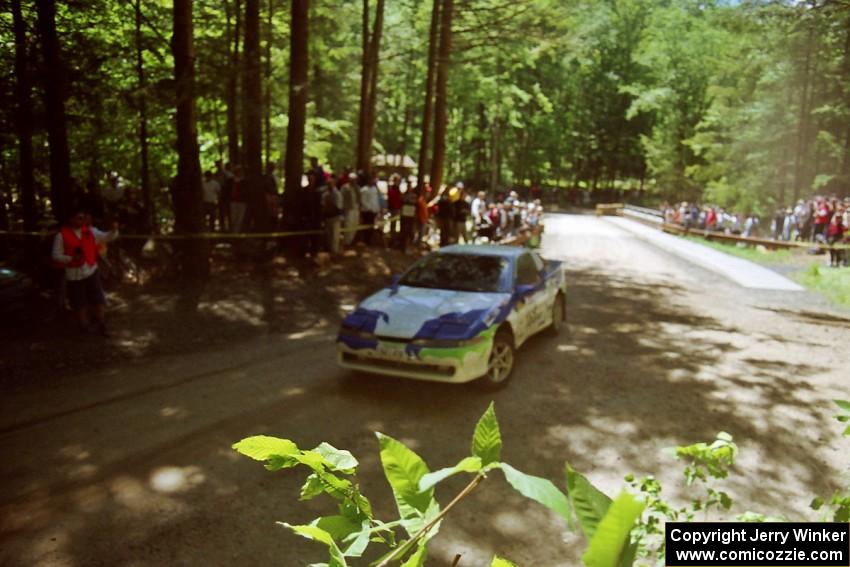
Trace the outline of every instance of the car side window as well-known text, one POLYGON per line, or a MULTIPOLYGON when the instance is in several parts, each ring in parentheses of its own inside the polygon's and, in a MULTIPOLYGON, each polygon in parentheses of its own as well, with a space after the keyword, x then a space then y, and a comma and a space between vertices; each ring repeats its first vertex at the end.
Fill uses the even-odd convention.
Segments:
POLYGON ((517 261, 517 277, 516 281, 517 285, 536 285, 540 279, 540 272, 530 254, 526 253, 521 255, 517 261))

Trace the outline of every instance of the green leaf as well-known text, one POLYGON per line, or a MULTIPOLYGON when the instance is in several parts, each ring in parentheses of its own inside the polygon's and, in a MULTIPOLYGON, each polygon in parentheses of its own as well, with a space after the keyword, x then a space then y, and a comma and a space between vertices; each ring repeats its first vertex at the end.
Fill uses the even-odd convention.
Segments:
POLYGON ((371 533, 371 529, 369 521, 367 520, 362 523, 361 531, 350 535, 346 538, 345 542, 352 541, 344 550, 344 555, 348 557, 361 557, 370 543, 371 533))
POLYGON ((508 483, 522 495, 537 502, 554 511, 566 520, 568 525, 572 526, 572 519, 569 501, 565 495, 550 481, 546 479, 526 474, 505 463, 501 463, 500 467, 503 472, 508 483))
POLYGON ((401 519, 423 518, 433 499, 433 488, 423 491, 419 491, 419 482, 429 471, 425 462, 413 451, 400 442, 388 436, 377 433, 380 446, 380 456, 385 475, 392 489, 401 519))
POLYGON ((510 561, 495 555, 492 561, 490 567, 516 567, 516 565, 510 561))
POLYGON ((480 471, 482 467, 482 463, 480 457, 466 457, 453 467, 449 467, 424 475, 419 483, 419 490, 422 491, 428 490, 443 480, 455 474, 463 472, 471 473, 475 473, 480 471))
POLYGON ((645 505, 627 493, 622 493, 610 506, 605 516, 599 524, 593 537, 590 541, 587 550, 583 556, 583 561, 587 567, 624 567, 631 564, 630 560, 634 558, 633 546, 630 541, 630 534, 645 505))
POLYGON ((577 472, 567 463, 566 468, 566 475, 567 493, 583 533, 588 540, 592 538, 599 523, 606 514, 611 503, 611 499, 591 484, 584 476, 577 472))
POLYGON ((416 550, 400 567, 424 567, 427 556, 427 546, 424 540, 421 540, 416 550))
POLYGON ((325 544, 328 548, 330 555, 328 567, 348 567, 344 556, 331 535, 326 531, 314 525, 291 525, 283 522, 283 525, 304 538, 325 544))
POLYGON ((266 461, 273 457, 291 457, 298 454, 299 450, 296 444, 289 440, 263 435, 248 437, 236 443, 231 447, 236 451, 257 461, 266 461))
POLYGON ((810 506, 810 508, 814 510, 818 510, 823 506, 824 502, 823 498, 821 497, 816 497, 811 501, 810 506))
POLYGON ((309 500, 325 492, 323 483, 316 473, 312 473, 307 478, 301 489, 300 496, 300 500, 309 500))
POLYGON ((837 399, 832 401, 841 409, 845 411, 850 412, 850 401, 844 400, 839 400, 837 399))
POLYGON ((335 540, 341 541, 345 539, 350 535, 361 529, 361 526, 344 516, 338 515, 333 515, 319 518, 310 524, 325 531, 335 540))
POLYGON ((472 455, 480 458, 483 466, 499 461, 500 457, 502 442, 499 427, 494 408, 494 404, 492 401, 478 422, 475 429, 472 441, 472 455))
POLYGON ((316 447, 313 451, 323 457, 324 463, 327 468, 332 471, 339 471, 348 474, 353 473, 359 463, 355 457, 347 450, 340 450, 325 442, 316 447))

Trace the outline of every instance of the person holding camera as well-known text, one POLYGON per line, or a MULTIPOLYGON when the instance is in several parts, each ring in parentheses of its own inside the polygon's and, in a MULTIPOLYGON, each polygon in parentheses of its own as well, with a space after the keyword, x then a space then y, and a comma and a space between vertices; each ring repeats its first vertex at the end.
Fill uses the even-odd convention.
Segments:
POLYGON ((83 329, 89 329, 89 310, 93 314, 97 325, 96 330, 104 337, 109 337, 105 322, 105 296, 97 269, 98 247, 114 240, 118 237, 118 224, 113 223, 111 232, 103 232, 91 226, 87 212, 78 206, 72 212, 67 223, 56 236, 53 243, 52 258, 57 264, 64 266, 67 285, 67 293, 69 301, 83 329))

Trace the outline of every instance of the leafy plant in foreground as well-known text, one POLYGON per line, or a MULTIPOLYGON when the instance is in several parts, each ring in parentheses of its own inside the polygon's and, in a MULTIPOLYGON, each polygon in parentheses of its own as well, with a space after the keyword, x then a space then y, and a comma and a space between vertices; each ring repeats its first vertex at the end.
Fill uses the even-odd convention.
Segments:
MULTIPOLYGON (((739 450, 730 435, 721 431, 712 443, 697 443, 665 450, 685 465, 683 472, 686 487, 702 486, 703 491, 684 506, 676 507, 662 497, 662 484, 651 475, 638 479, 629 474, 625 479, 636 495, 625 492, 613 500, 568 464, 565 468, 566 492, 562 491, 549 480, 526 474, 501 461, 502 438, 492 402, 475 427, 469 455, 453 466, 431 472, 423 459, 400 441, 377 432, 382 467, 393 493, 400 518, 387 522, 375 518, 369 501, 359 490, 356 480, 357 461, 351 453, 323 443, 311 450, 303 450, 290 440, 261 436, 248 437, 232 446, 240 453, 266 463, 266 468, 274 471, 303 465, 310 471, 301 490, 302 501, 324 494, 337 503, 337 514, 319 517, 306 525, 281 524, 299 535, 328 547, 330 561, 310 567, 348 567, 347 559, 362 557, 370 544, 381 546, 382 556, 370 565, 380 567, 399 564, 403 567, 422 567, 427 559, 427 542, 438 533, 442 519, 494 471, 500 470, 509 484, 522 495, 544 505, 564 519, 571 530, 577 526, 589 542, 582 559, 587 567, 628 567, 636 562, 664 564, 664 523, 668 521, 692 521, 700 511, 705 519, 711 510, 729 511, 733 503, 729 494, 717 488, 717 482, 726 478, 739 450), (435 498, 437 484, 457 474, 471 475, 471 480, 443 509, 435 498)), ((844 487, 827 500, 817 497, 810 506, 835 522, 850 522, 850 488, 844 487)), ((739 522, 785 521, 781 518, 752 512, 736 515, 739 522)), ((842 423, 850 423, 850 401, 834 401, 841 411, 835 418, 842 423)), ((494 556, 490 567, 512 567, 513 562, 494 556)), ((850 437, 850 425, 842 433, 850 437)))
MULTIPOLYGON (((522 495, 554 511, 572 528, 576 520, 589 541, 589 546, 583 558, 586 565, 593 567, 614 567, 631 565, 637 547, 631 541, 631 529, 642 513, 644 505, 625 492, 613 502, 567 464, 566 472, 569 497, 549 480, 524 473, 501 460, 502 439, 492 402, 476 425, 472 438, 470 454, 453 466, 431 472, 423 459, 400 441, 381 433, 377 433, 383 470, 394 496, 399 518, 391 521, 375 519, 370 502, 359 490, 356 480, 357 460, 351 453, 323 443, 311 450, 301 449, 291 440, 265 436, 247 437, 232 447, 244 455, 265 463, 266 468, 273 471, 301 466, 310 471, 301 490, 301 500, 308 500, 324 494, 336 502, 336 514, 319 517, 306 525, 281 524, 297 534, 328 547, 329 559, 324 567, 345 567, 349 558, 362 557, 370 544, 382 546, 383 555, 371 565, 381 567, 397 563, 405 567, 423 566, 427 557, 427 542, 438 533, 442 519, 494 471, 500 470, 509 485, 522 495), (445 479, 458 474, 471 475, 470 481, 445 507, 441 507, 435 496, 436 486, 445 479)), ((496 567, 513 565, 508 561, 497 556, 490 565, 496 567)))
MULTIPOLYGON (((811 503, 811 508, 817 511, 821 511, 824 520, 836 522, 850 522, 850 486, 846 486, 835 491, 832 496, 827 499, 820 497, 816 497, 811 503)), ((843 424, 850 422, 850 401, 842 400, 833 400, 841 412, 835 416, 836 420, 843 424)), ((844 436, 850 437, 850 425, 847 425, 843 431, 844 436)))

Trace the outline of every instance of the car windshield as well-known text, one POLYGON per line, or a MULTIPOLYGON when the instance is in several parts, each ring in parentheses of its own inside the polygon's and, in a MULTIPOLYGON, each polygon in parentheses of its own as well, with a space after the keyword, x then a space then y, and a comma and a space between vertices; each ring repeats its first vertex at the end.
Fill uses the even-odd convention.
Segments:
POLYGON ((500 292, 505 290, 508 279, 509 262, 504 258, 493 256, 462 254, 435 253, 427 256, 414 265, 404 276, 399 283, 406 286, 478 292, 500 292))

